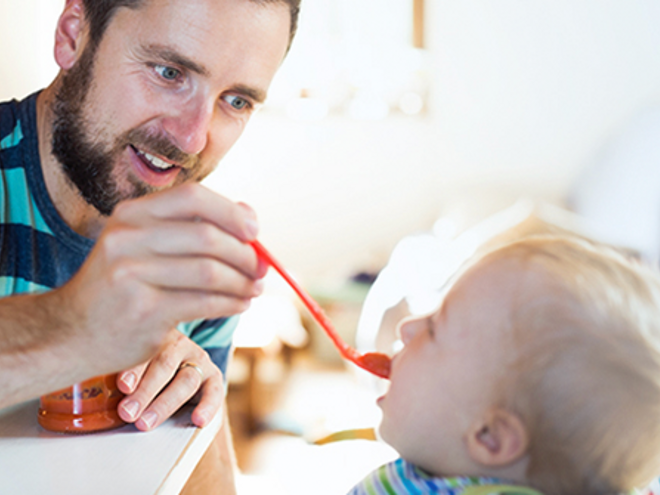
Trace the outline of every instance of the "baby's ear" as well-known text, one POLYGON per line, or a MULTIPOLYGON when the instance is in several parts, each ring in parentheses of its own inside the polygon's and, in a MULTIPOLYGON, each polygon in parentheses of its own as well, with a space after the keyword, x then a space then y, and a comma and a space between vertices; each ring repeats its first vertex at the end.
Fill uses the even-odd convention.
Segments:
POLYGON ((474 461, 486 466, 495 467, 507 465, 517 460, 526 453, 529 441, 526 427, 518 415, 500 408, 495 408, 488 411, 485 416, 474 423, 468 432, 467 441, 468 453, 474 461))

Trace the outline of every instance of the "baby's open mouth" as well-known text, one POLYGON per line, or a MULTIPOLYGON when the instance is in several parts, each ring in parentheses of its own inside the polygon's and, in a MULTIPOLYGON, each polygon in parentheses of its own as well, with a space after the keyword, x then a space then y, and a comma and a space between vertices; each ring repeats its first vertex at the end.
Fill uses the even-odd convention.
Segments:
POLYGON ((156 172, 162 172, 171 170, 173 168, 178 167, 178 165, 168 162, 162 159, 144 151, 142 151, 131 145, 136 154, 147 167, 152 170, 156 172))

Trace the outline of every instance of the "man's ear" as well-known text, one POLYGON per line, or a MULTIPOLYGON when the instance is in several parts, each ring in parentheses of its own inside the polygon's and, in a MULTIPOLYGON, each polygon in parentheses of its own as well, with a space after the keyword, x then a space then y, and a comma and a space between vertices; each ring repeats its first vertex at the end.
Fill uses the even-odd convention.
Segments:
POLYGON ((518 415, 500 408, 495 408, 488 411, 485 416, 474 423, 468 432, 467 443, 468 453, 474 461, 486 466, 495 467, 508 465, 522 457, 527 451, 529 439, 526 427, 518 415))
POLYGON ((82 4, 82 0, 67 0, 65 7, 57 23, 55 39, 55 60, 62 70, 69 70, 75 63, 82 52, 85 38, 84 33, 85 24, 84 9, 82 4))

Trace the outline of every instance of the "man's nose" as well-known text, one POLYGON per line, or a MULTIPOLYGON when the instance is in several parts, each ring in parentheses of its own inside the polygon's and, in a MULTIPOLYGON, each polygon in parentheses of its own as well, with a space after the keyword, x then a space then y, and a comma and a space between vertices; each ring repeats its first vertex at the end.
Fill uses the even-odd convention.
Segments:
POLYGON ((215 102, 203 101, 199 98, 197 101, 189 102, 180 109, 180 111, 163 119, 163 127, 166 133, 174 140, 174 144, 182 151, 190 155, 197 155, 207 146, 212 121, 215 109, 215 102))

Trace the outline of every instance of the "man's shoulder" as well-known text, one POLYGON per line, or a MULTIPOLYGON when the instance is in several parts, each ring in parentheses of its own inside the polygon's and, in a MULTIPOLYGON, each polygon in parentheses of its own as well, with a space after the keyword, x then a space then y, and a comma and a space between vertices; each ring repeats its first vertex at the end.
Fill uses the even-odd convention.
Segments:
POLYGON ((15 130, 20 121, 18 114, 19 112, 19 102, 15 100, 0 102, 0 149, 5 149, 9 147, 8 145, 9 137, 15 130))
POLYGON ((20 101, 14 99, 8 101, 0 102, 0 152, 15 148, 25 142, 23 138, 32 132, 36 132, 34 128, 36 119, 36 98, 39 93, 35 93, 20 101))
POLYGON ((5 117, 5 113, 6 114, 10 112, 15 112, 15 111, 20 103, 21 102, 13 98, 5 101, 0 101, 0 119, 5 117))

